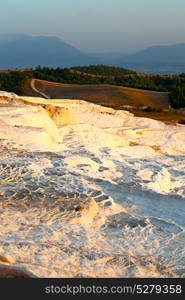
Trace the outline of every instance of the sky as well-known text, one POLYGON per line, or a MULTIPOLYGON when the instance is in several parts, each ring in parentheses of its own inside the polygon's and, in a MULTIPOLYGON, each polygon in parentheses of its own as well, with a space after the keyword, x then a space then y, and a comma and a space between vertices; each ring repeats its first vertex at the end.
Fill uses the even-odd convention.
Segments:
POLYGON ((165 45, 185 42, 185 0, 1 0, 0 13, 0 34, 17 33, 21 33, 35 35, 52 35, 60 37, 66 42, 85 52, 119 52, 123 53, 134 52, 149 46, 156 45, 165 45))

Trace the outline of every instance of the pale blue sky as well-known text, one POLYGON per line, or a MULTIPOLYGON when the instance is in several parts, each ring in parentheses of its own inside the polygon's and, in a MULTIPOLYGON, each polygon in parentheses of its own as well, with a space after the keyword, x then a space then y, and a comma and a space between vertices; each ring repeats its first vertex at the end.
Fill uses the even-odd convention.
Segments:
POLYGON ((181 42, 185 42, 185 0, 87 0, 1 0, 0 11, 0 34, 7 33, 23 33, 37 35, 53 35, 61 37, 62 39, 84 51, 95 52, 109 52, 113 51, 120 52, 134 51, 151 45, 166 44, 171 44, 181 42))

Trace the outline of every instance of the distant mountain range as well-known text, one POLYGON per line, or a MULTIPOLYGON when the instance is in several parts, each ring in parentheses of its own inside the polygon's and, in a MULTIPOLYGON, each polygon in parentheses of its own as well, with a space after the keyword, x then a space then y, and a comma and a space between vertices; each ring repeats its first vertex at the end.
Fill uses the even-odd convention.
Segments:
POLYGON ((52 67, 68 67, 76 65, 82 65, 96 62, 96 58, 94 58, 84 53, 72 46, 66 43, 61 39, 56 37, 50 36, 37 36, 17 35, 7 36, 0 37, 0 69, 25 68, 29 68, 39 66, 37 65, 52 67))
POLYGON ((119 65, 129 67, 141 72, 162 73, 178 73, 185 72, 185 43, 181 43, 183 44, 179 44, 167 46, 157 46, 149 47, 143 50, 139 51, 134 54, 125 56, 119 61, 119 65))
POLYGON ((61 38, 50 36, 38 36, 16 35, 6 35, 4 36, 0 36, 0 69, 29 68, 33 68, 39 65, 51 67, 64 67, 79 66, 93 64, 102 64, 113 65, 130 68, 140 72, 166 74, 172 74, 185 72, 185 43, 168 46, 156 46, 150 47, 132 54, 109 53, 91 54, 84 53, 72 46, 66 43, 61 38))

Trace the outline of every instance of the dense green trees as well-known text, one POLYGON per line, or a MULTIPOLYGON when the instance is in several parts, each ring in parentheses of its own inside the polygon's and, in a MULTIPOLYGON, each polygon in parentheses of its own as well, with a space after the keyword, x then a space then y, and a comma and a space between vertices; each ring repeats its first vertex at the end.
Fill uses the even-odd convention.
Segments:
POLYGON ((170 94, 170 100, 172 107, 177 108, 185 107, 185 76, 180 76, 176 79, 176 83, 171 87, 170 94))
POLYGON ((125 75, 133 74, 137 74, 135 71, 126 69, 119 67, 110 66, 100 65, 89 65, 91 66, 74 67, 73 70, 75 70, 79 71, 83 73, 87 73, 96 75, 109 76, 117 76, 117 77, 125 75))
POLYGON ((139 75, 128 75, 130 76, 120 77, 116 77, 115 79, 115 83, 118 85, 130 87, 134 88, 138 88, 142 89, 158 91, 167 91, 167 90, 164 84, 163 84, 154 77, 147 77, 139 75))
POLYGON ((0 74, 0 90, 3 90, 9 92, 13 92, 19 94, 21 94, 22 93, 25 82, 28 78, 31 78, 31 74, 30 74, 26 72, 19 72, 15 71, 17 72, 1 73, 0 74))
POLYGON ((18 94, 22 94, 25 83, 28 79, 33 78, 50 81, 62 83, 79 84, 107 84, 131 87, 136 88, 158 91, 164 91, 169 92, 170 97, 171 105, 175 108, 185 107, 185 73, 178 76, 162 76, 156 75, 150 76, 142 74, 138 74, 133 71, 117 67, 114 67, 99 65, 95 66, 79 67, 69 68, 71 69, 63 68, 51 68, 38 66, 36 69, 32 70, 33 69, 22 71, 11 71, 7 73, 0 73, 0 90, 4 90, 10 92, 14 92, 18 94))

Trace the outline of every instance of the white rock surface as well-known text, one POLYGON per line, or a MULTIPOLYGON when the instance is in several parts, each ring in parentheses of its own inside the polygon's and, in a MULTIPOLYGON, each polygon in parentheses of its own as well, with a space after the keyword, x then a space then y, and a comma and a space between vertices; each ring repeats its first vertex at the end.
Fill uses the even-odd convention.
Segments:
POLYGON ((1 141, 0 170, 0 198, 0 247, 14 258, 17 264, 27 268, 39 277, 127 277, 175 277, 176 269, 184 275, 184 269, 179 271, 184 262, 185 252, 184 248, 185 212, 185 127, 181 126, 167 125, 161 122, 144 118, 137 118, 128 112, 112 110, 78 100, 48 100, 25 97, 26 101, 39 105, 53 105, 64 108, 65 126, 57 126, 43 108, 25 105, 0 106, 0 137, 1 141), (84 209, 76 210, 77 205, 84 209))
POLYGON ((6 97, 10 98, 15 99, 18 97, 15 93, 3 91, 0 91, 0 97, 6 97))

